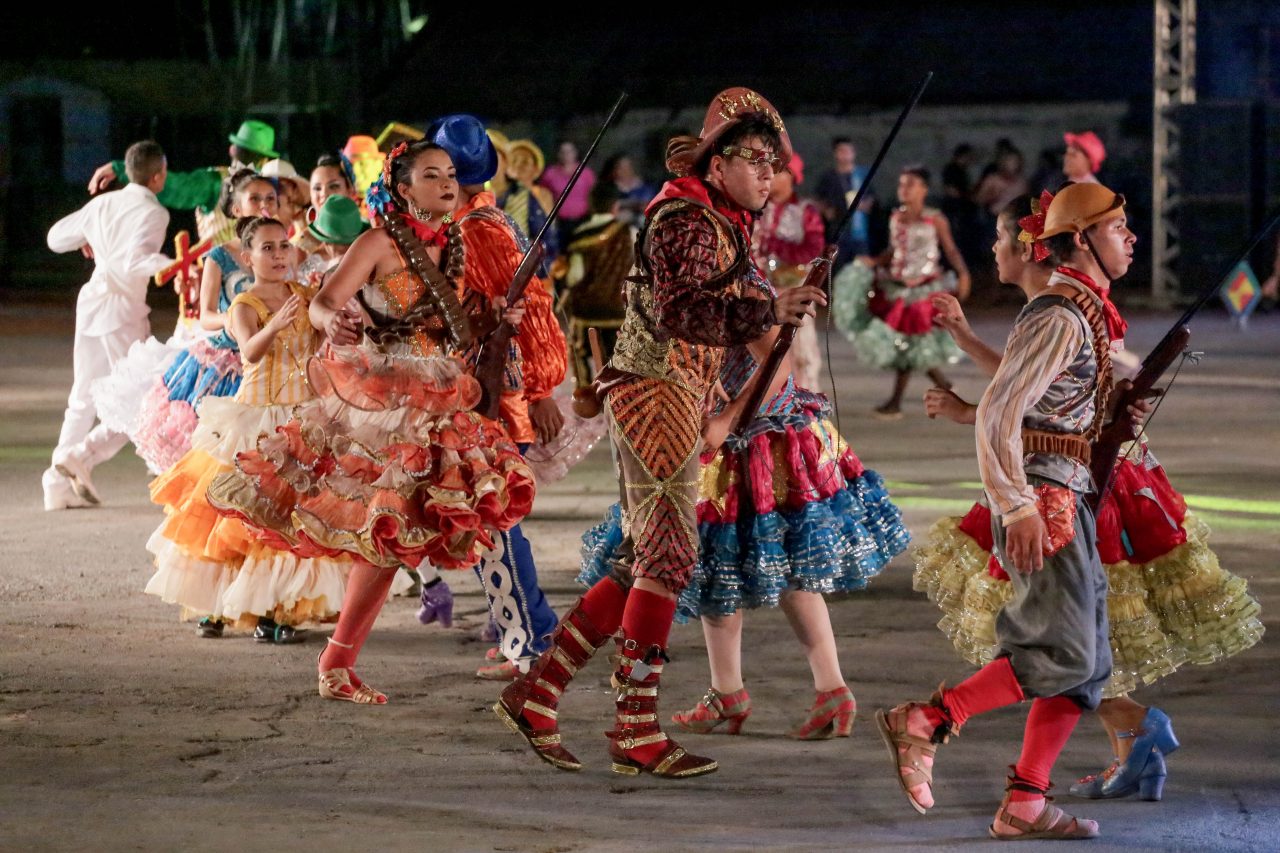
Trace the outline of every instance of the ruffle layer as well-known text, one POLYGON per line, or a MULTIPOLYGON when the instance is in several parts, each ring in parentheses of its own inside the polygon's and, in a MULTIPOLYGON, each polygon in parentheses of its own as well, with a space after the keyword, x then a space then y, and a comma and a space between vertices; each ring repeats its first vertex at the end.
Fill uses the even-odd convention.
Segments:
MULTIPOLYGON (((899 511, 890 500, 879 475, 868 470, 827 499, 805 503, 797 512, 773 511, 729 522, 705 522, 698 525, 701 544, 699 562, 677 604, 677 617, 681 622, 704 615, 728 615, 739 609, 777 606, 783 592, 789 589, 825 594, 854 592, 865 587, 910 540, 899 511)), ((623 539, 618 505, 612 506, 603 521, 583 536, 582 567, 577 580, 588 587, 611 573, 614 552, 623 539)))
POLYGON ((418 565, 424 558, 441 568, 469 568, 494 544, 486 528, 508 530, 530 511, 534 494, 533 475, 499 425, 471 411, 479 396, 479 387, 455 359, 373 353, 354 347, 342 347, 308 362, 308 376, 319 397, 295 407, 293 418, 238 457, 236 470, 216 479, 208 497, 221 513, 242 519, 273 546, 306 557, 352 554, 378 566, 418 565))
POLYGON ((281 624, 295 626, 311 622, 328 622, 337 619, 351 565, 350 560, 304 559, 256 543, 235 563, 224 563, 196 558, 157 532, 148 543, 158 567, 144 590, 168 603, 181 605, 185 618, 216 618, 246 629, 254 627, 261 616, 281 624))
POLYGON ((93 382, 90 391, 99 421, 112 431, 128 435, 132 438, 138 433, 143 405, 148 393, 187 345, 172 338, 166 342, 150 337, 132 344, 125 356, 115 364, 110 374, 93 382))
MULTIPOLYGON (((1208 544, 1208 528, 1191 513, 1186 513, 1186 541, 1145 565, 1122 561, 1105 565, 1109 583, 1108 606, 1114 672, 1103 692, 1105 699, 1121 696, 1172 673, 1183 663, 1210 664, 1255 646, 1264 632, 1258 602, 1249 595, 1246 581, 1222 569, 1208 544)), ((925 543, 915 550, 914 588, 927 594, 944 613, 938 625, 964 659, 977 666, 990 662, 995 651, 995 617, 1012 596, 1012 585, 987 571, 990 554, 959 528, 960 519, 946 517, 934 524, 925 543)))
POLYGON ((137 431, 132 436, 139 453, 153 474, 161 474, 173 466, 191 448, 191 436, 198 420, 196 407, 208 397, 232 397, 238 389, 242 377, 239 353, 234 350, 214 347, 202 339, 179 353, 163 376, 154 382, 143 403, 138 419, 137 431))
MULTIPOLYGON (((855 261, 845 266, 833 282, 832 321, 851 342, 859 359, 866 364, 880 369, 923 370, 959 361, 962 353, 949 334, 940 328, 921 334, 903 333, 870 312, 868 303, 875 281, 874 272, 862 262, 855 261)), ((945 290, 946 286, 940 282, 933 285, 923 285, 918 288, 920 299, 928 293, 945 290)))

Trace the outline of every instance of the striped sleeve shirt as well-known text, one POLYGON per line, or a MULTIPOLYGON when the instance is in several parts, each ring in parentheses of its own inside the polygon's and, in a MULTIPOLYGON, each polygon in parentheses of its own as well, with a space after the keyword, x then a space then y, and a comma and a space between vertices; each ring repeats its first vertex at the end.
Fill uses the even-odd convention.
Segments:
POLYGON ((991 507, 1007 526, 1036 512, 1034 492, 1027 480, 1023 464, 1022 424, 1026 412, 1040 401, 1053 382, 1075 359, 1086 339, 1082 321, 1065 306, 1053 306, 1019 322, 1010 335, 1001 364, 978 405, 975 434, 980 475, 991 507))

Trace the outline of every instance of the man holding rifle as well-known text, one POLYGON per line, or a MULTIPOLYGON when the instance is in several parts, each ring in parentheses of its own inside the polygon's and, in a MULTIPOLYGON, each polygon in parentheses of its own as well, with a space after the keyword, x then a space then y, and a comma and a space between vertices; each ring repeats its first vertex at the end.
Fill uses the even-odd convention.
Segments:
MULTIPOLYGON (((994 552, 1014 585, 1014 596, 997 618, 998 657, 955 688, 941 687, 928 703, 910 702, 876 715, 901 785, 913 807, 922 814, 933 805, 932 767, 935 750, 973 716, 1031 698, 1022 750, 989 833, 995 838, 1089 838, 1099 834, 1096 822, 1073 818, 1046 801, 1051 769, 1084 709, 1096 709, 1112 666, 1106 609, 1107 579, 1095 545, 1095 523, 1088 496, 1097 487, 1090 472, 1091 445, 1101 435, 1111 399, 1110 351, 1122 341, 1125 326, 1108 295, 1111 281, 1124 275, 1131 264, 1135 237, 1127 227, 1123 197, 1096 183, 1064 187, 1049 207, 1041 236, 1058 265, 1046 290, 1031 300, 1016 320, 997 372, 978 407, 976 437, 980 473, 993 514, 994 552)), ((1125 420, 1141 420, 1147 406, 1130 407, 1125 420)))
POLYGON ((582 764, 561 745, 557 721, 559 699, 573 676, 621 628, 619 663, 612 678, 618 690, 615 729, 608 733, 613 771, 631 776, 643 772, 672 779, 714 772, 716 761, 691 755, 666 736, 658 722, 657 696, 677 596, 686 586, 698 556, 696 504, 701 427, 726 347, 754 341, 780 322, 798 325, 826 301, 820 287, 798 287, 770 299, 749 259, 750 233, 754 218, 768 200, 773 174, 791 160, 792 149, 782 121, 768 101, 751 90, 733 87, 712 99, 699 137, 677 137, 668 144, 667 166, 678 178, 668 182, 646 210, 649 225, 640 238, 637 263, 627 283, 626 314, 612 359, 593 384, 607 411, 618 459, 624 539, 614 575, 595 584, 561 621, 551 647, 524 676, 506 690, 494 710, 548 762, 565 770, 579 770, 582 764))

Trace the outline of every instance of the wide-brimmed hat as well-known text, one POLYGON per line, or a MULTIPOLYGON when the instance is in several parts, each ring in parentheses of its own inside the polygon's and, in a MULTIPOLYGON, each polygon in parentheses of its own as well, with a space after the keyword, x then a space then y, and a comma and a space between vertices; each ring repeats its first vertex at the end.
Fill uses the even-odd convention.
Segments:
POLYGON ((426 137, 443 148, 449 153, 455 167, 458 181, 460 185, 476 185, 485 183, 496 174, 498 157, 496 148, 486 133, 485 125, 477 117, 467 114, 454 114, 439 118, 429 126, 426 137))
POLYGON ((326 199, 314 221, 308 225, 308 232, 323 243, 350 244, 369 227, 362 219, 358 204, 348 197, 340 195, 331 195, 326 199))
POLYGON ((1073 183, 1063 188, 1054 196, 1045 216, 1044 228, 1038 239, 1043 239, 1066 233, 1079 233, 1098 223, 1122 215, 1125 203, 1125 197, 1098 183, 1073 183))
POLYGON ((530 139, 517 139, 509 142, 506 151, 509 161, 515 151, 525 151, 530 154, 536 165, 536 171, 540 174, 544 171, 546 162, 544 153, 541 148, 530 139))
POLYGON ((793 150, 784 123, 770 102, 753 90, 743 87, 733 87, 718 94, 709 105, 700 134, 696 137, 682 136, 674 138, 668 143, 666 165, 671 172, 681 176, 690 174, 697 163, 715 144, 724 133, 750 117, 764 118, 778 133, 781 139, 781 150, 774 152, 782 164, 789 163, 793 150))
POLYGON ((1080 134, 1070 133, 1064 133, 1064 142, 1068 147, 1073 146, 1081 150, 1089 161, 1091 172, 1097 172, 1101 167, 1107 156, 1105 146, 1099 137, 1093 131, 1086 131, 1080 134))
POLYGON ((276 158, 280 156, 278 152, 274 150, 275 138, 275 131, 269 124, 256 120, 245 120, 236 133, 230 134, 228 138, 230 142, 240 147, 269 158, 276 158))
POLYGON ((398 122, 390 122, 382 131, 375 140, 376 147, 383 153, 389 152, 393 148, 401 141, 415 142, 425 138, 425 132, 415 127, 398 122))
POLYGON ((269 161, 263 165, 259 173, 263 177, 271 178, 277 181, 290 181, 299 184, 308 192, 310 188, 309 180, 302 177, 291 162, 278 158, 269 161))

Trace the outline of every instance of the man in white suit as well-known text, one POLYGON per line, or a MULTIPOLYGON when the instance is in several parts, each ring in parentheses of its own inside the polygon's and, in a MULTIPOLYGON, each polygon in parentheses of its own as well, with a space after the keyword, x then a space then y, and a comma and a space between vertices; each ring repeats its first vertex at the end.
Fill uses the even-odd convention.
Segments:
POLYGON ((124 158, 130 183, 121 190, 97 196, 79 210, 57 222, 47 234, 48 247, 57 253, 85 249, 95 259, 95 270, 77 299, 74 347, 74 379, 57 448, 42 478, 46 511, 100 503, 100 498, 90 478, 94 466, 111 458, 129 439, 96 423, 96 411, 89 392, 92 381, 108 374, 133 343, 150 334, 146 295, 149 279, 172 260, 160 253, 170 214, 155 198, 166 182, 167 164, 162 148, 152 140, 132 144, 124 158))

